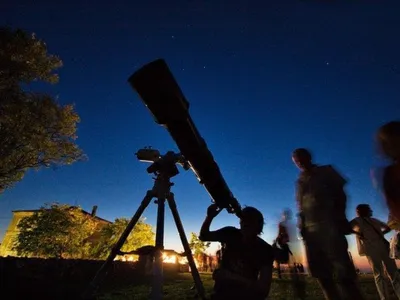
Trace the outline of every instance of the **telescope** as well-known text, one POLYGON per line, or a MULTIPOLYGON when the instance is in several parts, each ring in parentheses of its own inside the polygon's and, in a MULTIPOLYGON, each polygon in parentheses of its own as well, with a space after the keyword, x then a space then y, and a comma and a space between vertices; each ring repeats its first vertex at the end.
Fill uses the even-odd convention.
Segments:
POLYGON ((220 208, 240 216, 241 208, 240 204, 233 195, 226 182, 205 141, 201 136, 194 123, 189 113, 189 103, 186 99, 177 83, 168 66, 163 59, 158 59, 144 66, 134 73, 128 80, 130 84, 139 95, 144 104, 150 111, 153 116, 156 123, 166 128, 169 133, 178 146, 181 155, 195 174, 201 185, 203 185, 214 203, 220 208))

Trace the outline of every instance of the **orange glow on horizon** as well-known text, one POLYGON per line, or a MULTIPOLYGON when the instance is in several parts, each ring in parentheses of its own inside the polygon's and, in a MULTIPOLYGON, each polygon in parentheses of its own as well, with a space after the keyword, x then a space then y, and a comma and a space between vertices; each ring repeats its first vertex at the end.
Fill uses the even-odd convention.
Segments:
POLYGON ((168 255, 165 253, 162 254, 164 264, 165 263, 169 263, 176 264, 178 262, 177 259, 176 255, 168 255))

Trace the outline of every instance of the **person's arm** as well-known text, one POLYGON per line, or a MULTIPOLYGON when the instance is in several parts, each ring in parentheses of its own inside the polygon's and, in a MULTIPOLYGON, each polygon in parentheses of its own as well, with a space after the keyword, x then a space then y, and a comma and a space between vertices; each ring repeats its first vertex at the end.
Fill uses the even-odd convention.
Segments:
POLYGON ((351 232, 351 233, 356 235, 361 239, 365 238, 364 237, 364 235, 360 232, 356 231, 352 229, 351 232))
POLYGON ((385 228, 383 229, 382 234, 384 235, 390 232, 391 230, 391 228, 385 224, 385 228))
POLYGON ((204 221, 200 230, 199 239, 202 241, 220 241, 220 236, 219 231, 210 231, 210 226, 212 222, 212 221, 221 211, 221 209, 215 204, 213 204, 208 207, 207 211, 207 215, 204 221))
POLYGON ((397 187, 400 183, 400 182, 396 182, 395 175, 394 167, 393 166, 389 166, 385 168, 383 176, 383 191, 386 202, 387 205, 390 213, 394 218, 400 220, 400 208, 399 204, 400 196, 396 191, 397 191, 397 187))
POLYGON ((299 231, 301 236, 303 236, 304 226, 304 221, 305 223, 304 216, 302 210, 302 196, 303 198, 302 186, 299 179, 296 183, 295 194, 295 198, 297 206, 298 211, 297 218, 297 227, 299 231))
POLYGON ((391 230, 391 228, 385 223, 379 220, 374 218, 373 220, 376 222, 382 231, 383 236, 384 235, 390 232, 391 230))
POLYGON ((360 227, 358 227, 358 222, 356 218, 352 220, 348 223, 350 223, 351 233, 356 235, 361 239, 365 238, 364 237, 364 235, 359 231, 355 229, 360 227))

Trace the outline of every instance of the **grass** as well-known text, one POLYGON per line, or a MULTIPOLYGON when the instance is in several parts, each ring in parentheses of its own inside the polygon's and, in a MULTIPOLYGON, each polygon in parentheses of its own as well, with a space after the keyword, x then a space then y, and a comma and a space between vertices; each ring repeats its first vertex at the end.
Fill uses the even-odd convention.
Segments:
MULTIPOLYGON (((181 299, 195 299, 195 292, 189 288, 194 284, 190 273, 180 273, 174 276, 164 279, 164 300, 181 299)), ((137 285, 134 284, 123 287, 114 287, 113 290, 106 291, 101 295, 99 299, 104 300, 132 300, 149 299, 149 295, 151 288, 151 284, 143 284, 137 285)), ((289 277, 280 280, 276 278, 273 279, 269 299, 282 300, 296 299, 293 293, 292 284, 289 277)), ((362 275, 360 278, 360 285, 366 300, 379 299, 372 275, 362 275)), ((316 281, 312 278, 306 277, 306 299, 311 300, 324 299, 320 289, 316 281)), ((213 285, 214 283, 210 273, 202 273, 201 276, 206 293, 208 296, 212 291, 213 285)), ((396 297, 388 299, 397 299, 396 297)))

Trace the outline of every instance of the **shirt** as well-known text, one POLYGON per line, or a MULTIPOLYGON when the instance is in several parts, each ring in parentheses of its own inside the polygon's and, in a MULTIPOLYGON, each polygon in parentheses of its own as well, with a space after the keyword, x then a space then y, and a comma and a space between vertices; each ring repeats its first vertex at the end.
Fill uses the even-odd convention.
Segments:
POLYGON ((282 231, 286 236, 287 241, 288 239, 288 243, 297 241, 297 229, 296 225, 292 222, 287 220, 283 221, 281 221, 278 226, 278 237, 282 231))
POLYGON ((337 224, 338 219, 346 219, 345 213, 346 205, 346 196, 343 190, 346 180, 330 165, 324 166, 315 166, 309 171, 302 172, 299 177, 296 184, 296 196, 298 205, 302 218, 302 226, 305 228, 312 226, 317 226, 321 223, 337 224))
MULTIPOLYGON (((261 269, 266 266, 273 267, 274 253, 271 245, 267 243, 259 237, 256 238, 255 242, 251 244, 247 244, 243 242, 241 231, 237 228, 228 226, 220 229, 215 232, 218 241, 225 243, 225 248, 222 257, 220 268, 225 269, 236 274, 253 281, 257 280, 261 269)), ((257 295, 252 295, 253 291, 246 290, 235 282, 235 283, 225 281, 221 282, 216 281, 215 284, 214 289, 217 294, 222 294, 226 297, 234 297, 234 299, 248 298, 251 299, 258 299, 257 295)))
POLYGON ((387 225, 383 222, 377 219, 367 217, 364 219, 360 217, 357 217, 350 222, 351 227, 356 231, 362 234, 364 238, 361 240, 359 236, 356 236, 357 247, 360 256, 367 256, 378 247, 387 247, 384 243, 384 238, 383 234, 377 234, 382 231, 382 228, 386 228, 387 225))

